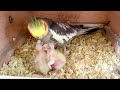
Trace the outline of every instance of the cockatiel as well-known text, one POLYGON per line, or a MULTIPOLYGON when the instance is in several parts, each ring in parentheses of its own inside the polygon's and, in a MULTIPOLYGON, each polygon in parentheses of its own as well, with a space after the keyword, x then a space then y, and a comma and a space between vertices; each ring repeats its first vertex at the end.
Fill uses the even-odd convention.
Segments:
POLYGON ((65 54, 63 54, 59 51, 54 49, 54 43, 49 43, 49 46, 48 44, 44 44, 43 47, 45 51, 46 49, 47 55, 47 57, 49 57, 48 65, 50 69, 51 69, 53 73, 55 73, 59 72, 60 69, 65 65, 66 61, 66 57, 63 55, 65 54))
POLYGON ((73 38, 74 37, 80 35, 86 34, 93 31, 97 30, 103 26, 103 24, 91 24, 75 25, 71 25, 59 22, 57 22, 51 19, 43 18, 42 19, 34 17, 28 24, 28 29, 32 36, 41 40, 42 42, 47 43, 51 42, 51 41, 55 43, 53 44, 57 44, 56 45, 64 48, 64 54, 66 51, 66 47, 69 42, 70 44, 70 42, 73 38))
POLYGON ((35 59, 33 65, 35 69, 36 73, 40 73, 44 75, 49 74, 47 73, 51 70, 50 69, 48 65, 48 59, 47 54, 43 48, 42 44, 43 46, 43 43, 39 41, 39 43, 37 43, 36 48, 38 50, 38 54, 35 59))
POLYGON ((45 75, 50 71, 54 72, 52 73, 57 73, 65 64, 66 63, 66 59, 64 55, 60 52, 59 51, 54 49, 54 43, 49 43, 49 45, 47 44, 42 45, 44 44, 40 41, 39 41, 36 46, 36 48, 39 52, 34 62, 35 69, 39 74, 39 72, 45 75))
POLYGON ((49 43, 49 46, 48 44, 44 44, 43 46, 43 44, 40 40, 38 44, 37 42, 36 48, 39 52, 34 62, 35 69, 39 74, 39 72, 45 75, 50 71, 54 72, 52 73, 57 73, 57 71, 58 71, 64 66, 66 62, 66 58, 65 57, 62 53, 57 50, 54 49, 54 43, 49 43))

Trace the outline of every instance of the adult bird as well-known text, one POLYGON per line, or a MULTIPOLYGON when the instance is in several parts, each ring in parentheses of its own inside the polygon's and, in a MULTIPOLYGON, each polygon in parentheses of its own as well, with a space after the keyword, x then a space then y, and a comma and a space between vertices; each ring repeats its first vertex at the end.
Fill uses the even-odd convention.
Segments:
POLYGON ((73 37, 86 34, 97 30, 103 27, 103 24, 88 24, 76 25, 72 25, 60 22, 55 21, 51 19, 46 18, 42 18, 32 17, 31 21, 28 24, 28 29, 32 36, 39 39, 40 40, 44 43, 48 43, 49 45, 49 42, 53 42, 56 46, 59 46, 64 48, 64 53, 66 53, 66 47, 69 42, 70 44, 70 42, 73 38, 73 37))

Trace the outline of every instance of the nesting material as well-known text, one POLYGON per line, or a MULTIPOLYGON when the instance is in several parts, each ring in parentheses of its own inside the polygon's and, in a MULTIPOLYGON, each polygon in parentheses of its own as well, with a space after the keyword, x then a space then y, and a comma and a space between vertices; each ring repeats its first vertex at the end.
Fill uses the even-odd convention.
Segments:
MULTIPOLYGON (((21 46, 19 50, 16 50, 14 56, 11 57, 11 60, 8 65, 4 64, 3 66, 4 67, 0 69, 0 74, 2 75, 19 76, 30 77, 51 78, 70 79, 116 79, 120 78, 120 75, 113 70, 113 66, 120 66, 120 62, 119 59, 116 54, 114 48, 108 40, 107 42, 105 35, 104 37, 104 32, 103 30, 99 30, 95 32, 94 33, 77 37, 76 36, 68 46, 68 50, 70 53, 67 59, 66 65, 61 69, 59 74, 52 74, 50 71, 49 75, 43 76, 35 73, 35 71, 33 67, 33 61, 35 58, 37 54, 37 52, 35 49, 35 47, 37 40, 30 36, 30 37, 22 47, 21 46)), ((62 51, 61 47, 60 49, 59 47, 58 49, 62 51)))

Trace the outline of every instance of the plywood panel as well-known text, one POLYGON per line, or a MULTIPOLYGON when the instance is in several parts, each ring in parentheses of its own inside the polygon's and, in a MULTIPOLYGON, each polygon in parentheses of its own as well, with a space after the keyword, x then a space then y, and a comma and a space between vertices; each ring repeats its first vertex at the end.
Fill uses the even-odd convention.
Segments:
POLYGON ((86 23, 103 23, 107 21, 107 18, 106 18, 108 11, 34 11, 32 12, 34 16, 35 15, 43 18, 50 18, 58 21, 67 22, 68 21, 74 24, 77 23, 75 24, 86 23))
POLYGON ((10 60, 10 56, 14 53, 14 50, 21 45, 22 45, 22 44, 28 35, 28 31, 26 25, 27 27, 27 23, 29 19, 30 12, 20 11, 0 11, 0 65, 1 67, 2 63, 7 61, 10 60), (16 39, 14 42, 13 38, 17 38, 16 39))

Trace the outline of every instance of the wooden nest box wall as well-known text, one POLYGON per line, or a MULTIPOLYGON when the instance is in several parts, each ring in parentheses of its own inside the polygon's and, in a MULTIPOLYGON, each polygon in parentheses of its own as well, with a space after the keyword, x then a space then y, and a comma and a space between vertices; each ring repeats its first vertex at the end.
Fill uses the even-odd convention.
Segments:
MULTIPOLYGON (((109 25, 114 33, 116 33, 119 37, 120 35, 120 30, 119 32, 120 26, 120 12, 116 11, 0 11, 0 67, 1 67, 3 63, 7 63, 10 59, 10 58, 13 54, 15 50, 21 46, 28 37, 30 35, 27 29, 27 24, 30 19, 31 16, 34 15, 42 18, 49 18, 54 19, 54 20, 63 22, 72 24, 95 23, 105 23, 109 21, 110 21, 110 23, 109 25)), ((115 47, 115 48, 119 55, 120 48, 119 50, 119 47, 115 42, 114 38, 109 37, 109 34, 108 36, 109 38, 115 47)))

